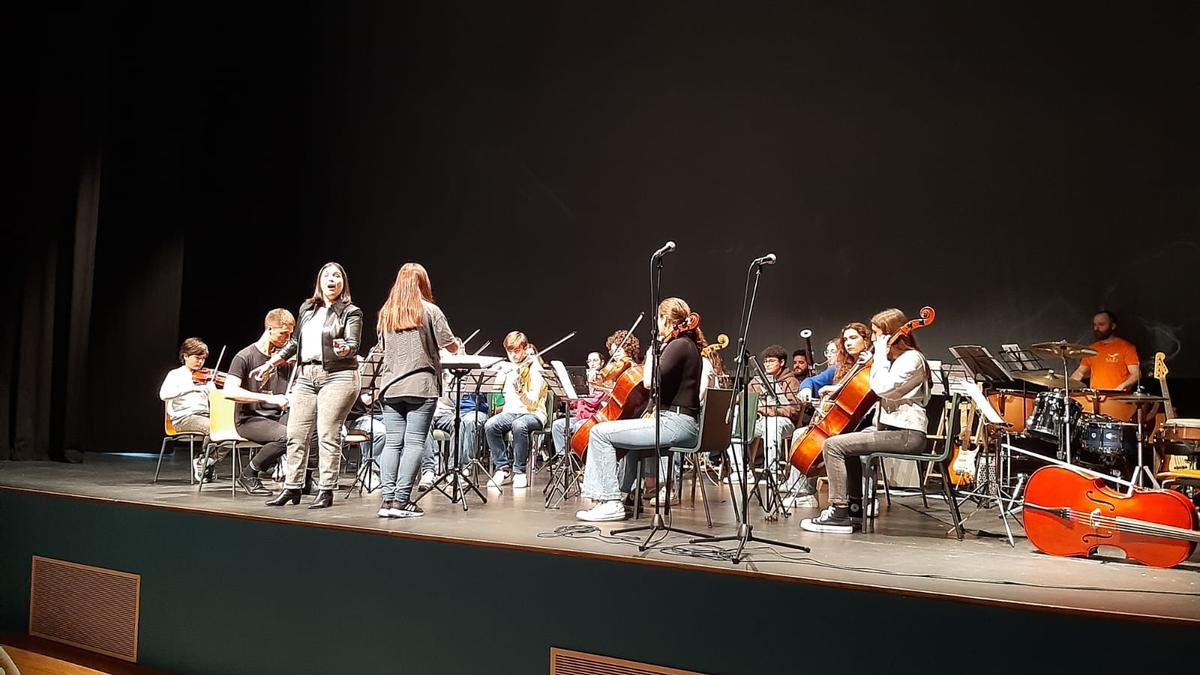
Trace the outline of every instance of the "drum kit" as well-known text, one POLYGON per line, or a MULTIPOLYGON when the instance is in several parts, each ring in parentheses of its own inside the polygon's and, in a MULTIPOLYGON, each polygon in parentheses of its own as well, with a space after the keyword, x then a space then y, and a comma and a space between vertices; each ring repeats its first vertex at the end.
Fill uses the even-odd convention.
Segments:
POLYGON ((1152 473, 1145 463, 1143 430, 1140 422, 1142 406, 1164 401, 1164 397, 1138 392, 1092 389, 1066 374, 1067 361, 1095 355, 1096 351, 1087 346, 1061 341, 1032 344, 1029 349, 1038 354, 1061 359, 1064 372, 1044 371, 1016 371, 1011 374, 1015 379, 1047 388, 1044 392, 998 391, 993 394, 993 403, 1006 419, 1028 410, 1027 417, 1014 427, 1019 440, 1034 441, 1034 446, 1050 449, 1059 460, 1080 465, 1101 473, 1136 481, 1144 474, 1154 482, 1152 473), (1122 420, 1101 412, 1110 402, 1123 404, 1139 411, 1131 420, 1122 420))

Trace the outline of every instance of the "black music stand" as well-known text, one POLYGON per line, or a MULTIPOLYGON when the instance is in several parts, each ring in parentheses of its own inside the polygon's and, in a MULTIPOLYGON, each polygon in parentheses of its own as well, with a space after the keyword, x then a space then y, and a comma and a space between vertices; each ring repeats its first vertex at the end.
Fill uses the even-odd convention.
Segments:
MULTIPOLYGON (((777 478, 778 466, 774 466, 767 459, 771 430, 769 425, 764 424, 763 442, 764 464, 764 472, 766 476, 766 500, 759 491, 757 480, 753 478, 753 468, 748 465, 742 468, 750 474, 747 478, 751 494, 759 503, 764 512, 764 518, 768 521, 777 521, 783 497, 777 478)), ((758 374, 754 379, 765 389, 758 402, 760 408, 765 405, 777 407, 797 403, 788 399, 786 392, 779 391, 780 383, 767 375, 756 356, 752 354, 748 357, 758 374)), ((784 453, 782 439, 779 439, 780 447, 775 460, 776 465, 784 453)), ((749 441, 752 445, 754 439, 749 441)))
POLYGON ((562 361, 551 361, 551 369, 544 372, 544 377, 550 389, 562 404, 565 423, 564 444, 562 455, 557 456, 558 448, 553 449, 556 456, 551 473, 551 479, 543 490, 545 497, 544 508, 557 508, 564 501, 578 495, 581 491, 580 478, 582 467, 579 459, 570 446, 572 435, 571 429, 572 417, 570 402, 587 399, 579 395, 562 361))
POLYGON ((485 369, 500 359, 493 357, 464 356, 443 358, 442 363, 444 372, 449 373, 453 380, 454 398, 454 428, 452 434, 454 441, 450 450, 453 458, 443 458, 443 470, 435 479, 430 489, 412 501, 417 502, 435 490, 449 499, 451 503, 461 502, 464 511, 468 511, 469 507, 467 499, 468 491, 474 492, 485 505, 488 501, 469 474, 464 475, 461 464, 461 433, 462 381, 467 378, 475 378, 476 404, 478 410, 478 393, 486 380, 490 379, 494 386, 495 372, 485 369))
POLYGON ((355 479, 343 495, 343 499, 347 499, 356 488, 361 498, 364 488, 368 494, 381 488, 382 484, 371 486, 372 468, 376 474, 380 470, 378 460, 374 452, 373 440, 376 416, 382 417, 382 402, 379 394, 380 390, 377 386, 378 378, 382 371, 382 352, 371 351, 360 365, 362 371, 360 376, 369 378, 366 391, 372 402, 366 406, 365 415, 372 420, 365 431, 366 441, 360 443, 360 461, 356 472, 355 479), (372 448, 369 454, 363 452, 363 448, 372 448))

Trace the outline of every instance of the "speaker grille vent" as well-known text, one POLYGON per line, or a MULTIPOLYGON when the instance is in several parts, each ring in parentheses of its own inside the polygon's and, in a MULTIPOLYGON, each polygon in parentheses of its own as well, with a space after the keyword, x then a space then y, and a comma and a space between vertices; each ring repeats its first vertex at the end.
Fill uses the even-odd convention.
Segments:
POLYGON ((550 675, 703 675, 694 671, 687 671, 575 651, 556 648, 551 648, 551 660, 550 675))
POLYGON ((29 634, 133 662, 137 660, 138 621, 140 593, 140 575, 34 556, 32 562, 29 634))

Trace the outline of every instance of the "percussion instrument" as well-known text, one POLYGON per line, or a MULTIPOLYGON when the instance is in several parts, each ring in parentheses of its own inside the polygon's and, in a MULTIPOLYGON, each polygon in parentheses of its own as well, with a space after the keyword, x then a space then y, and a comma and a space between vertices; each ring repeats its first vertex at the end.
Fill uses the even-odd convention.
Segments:
POLYGON ((1030 350, 1042 354, 1056 358, 1074 359, 1078 359, 1085 356, 1095 356, 1098 352, 1085 345, 1070 343, 1063 341, 1055 341, 1031 344, 1030 350))
POLYGON ((1080 440, 1080 458, 1085 461, 1105 466, 1119 465, 1132 466, 1136 461, 1137 445, 1136 424, 1118 421, 1103 415, 1084 415, 1079 419, 1077 436, 1080 440))
POLYGON ((1066 377, 1051 370, 1049 371, 1017 371, 1012 373, 1012 376, 1023 381, 1053 389, 1066 389, 1075 390, 1082 389, 1086 386, 1082 381, 1075 379, 1066 377))
POLYGON ((987 395, 988 402, 1010 426, 1010 430, 1014 433, 1023 433, 1026 428, 1026 421, 1033 411, 1036 397, 1036 393, 1016 391, 998 390, 987 395))
POLYGON ((1082 413, 1082 405, 1076 400, 1064 397, 1062 393, 1056 390, 1048 392, 1039 393, 1036 397, 1033 412, 1026 421, 1026 433, 1045 440, 1060 442, 1065 424, 1075 427, 1082 413))
POLYGON ((1154 441, 1155 448, 1162 454, 1175 455, 1200 455, 1200 419, 1192 418, 1175 418, 1164 421, 1154 441))

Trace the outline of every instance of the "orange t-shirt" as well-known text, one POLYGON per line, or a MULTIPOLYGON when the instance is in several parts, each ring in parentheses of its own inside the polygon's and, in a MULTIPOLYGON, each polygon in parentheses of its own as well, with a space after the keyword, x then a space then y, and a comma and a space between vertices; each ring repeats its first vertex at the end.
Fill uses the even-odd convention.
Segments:
POLYGON ((1096 356, 1085 357, 1080 363, 1090 368, 1090 387, 1094 389, 1114 389, 1129 376, 1128 366, 1137 366, 1139 361, 1135 346, 1122 338, 1114 337, 1108 342, 1095 342, 1089 346, 1097 352, 1096 356))

